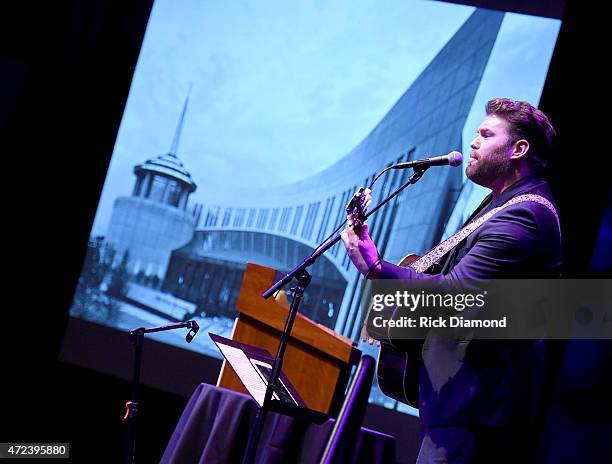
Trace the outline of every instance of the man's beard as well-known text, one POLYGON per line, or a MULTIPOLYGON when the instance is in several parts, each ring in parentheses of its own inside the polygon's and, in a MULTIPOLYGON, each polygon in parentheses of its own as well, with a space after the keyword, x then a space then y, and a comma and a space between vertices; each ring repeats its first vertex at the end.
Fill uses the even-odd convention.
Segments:
POLYGON ((468 178, 477 184, 486 187, 490 187, 501 178, 505 177, 511 170, 512 162, 508 155, 509 146, 505 146, 497 149, 485 157, 481 157, 474 162, 468 165, 466 169, 466 174, 468 178))

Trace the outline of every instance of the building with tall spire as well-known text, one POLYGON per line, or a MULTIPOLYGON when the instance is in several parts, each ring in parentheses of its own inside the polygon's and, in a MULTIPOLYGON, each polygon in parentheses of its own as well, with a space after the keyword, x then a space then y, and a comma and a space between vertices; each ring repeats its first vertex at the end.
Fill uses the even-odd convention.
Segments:
POLYGON ((147 160, 135 166, 133 171, 136 177, 132 195, 119 197, 115 201, 105 241, 112 245, 117 252, 115 262, 121 261, 128 252, 128 271, 132 274, 143 274, 148 277, 163 278, 172 250, 180 247, 191 241, 199 216, 199 209, 197 205, 193 208, 188 207, 188 199, 197 187, 190 174, 177 155, 180 138, 189 101, 188 94, 182 109, 169 152, 147 160))

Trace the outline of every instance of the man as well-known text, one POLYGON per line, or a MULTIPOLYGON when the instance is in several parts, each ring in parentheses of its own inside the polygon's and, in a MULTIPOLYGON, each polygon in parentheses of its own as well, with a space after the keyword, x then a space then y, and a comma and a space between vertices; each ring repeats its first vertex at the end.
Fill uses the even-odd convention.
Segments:
MULTIPOLYGON (((483 222, 439 259, 436 273, 429 267, 423 272, 396 266, 381 259, 365 225, 357 232, 350 226, 342 232, 342 238, 350 258, 359 271, 369 279, 389 279, 424 280, 447 287, 465 281, 511 278, 559 278, 561 262, 561 239, 558 219, 549 187, 542 178, 551 152, 555 132, 546 115, 528 103, 499 97, 486 104, 486 116, 471 144, 472 151, 466 173, 471 181, 492 190, 466 223, 472 225, 479 220, 483 222), (487 218, 487 212, 502 207, 487 218)), ((532 424, 536 415, 542 375, 542 346, 535 341, 461 340, 453 342, 429 333, 423 345, 419 384, 419 406, 423 438, 417 463, 530 462, 531 447, 528 442, 533 436, 532 424)))

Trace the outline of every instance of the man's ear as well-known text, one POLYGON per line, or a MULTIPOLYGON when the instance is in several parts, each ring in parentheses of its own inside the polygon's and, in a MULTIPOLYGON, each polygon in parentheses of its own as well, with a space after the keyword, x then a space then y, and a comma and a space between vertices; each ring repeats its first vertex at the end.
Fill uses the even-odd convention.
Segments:
POLYGON ((530 147, 529 142, 525 139, 520 139, 513 144, 512 154, 511 155, 511 159, 515 160, 519 160, 524 159, 529 151, 530 147))

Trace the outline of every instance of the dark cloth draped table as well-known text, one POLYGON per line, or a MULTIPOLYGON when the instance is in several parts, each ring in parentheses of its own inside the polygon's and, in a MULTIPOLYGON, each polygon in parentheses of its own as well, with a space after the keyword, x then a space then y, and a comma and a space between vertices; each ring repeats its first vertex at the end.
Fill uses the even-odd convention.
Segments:
MULTIPOLYGON (((256 402, 248 395, 202 383, 196 389, 191 396, 177 424, 161 460, 163 464, 179 464, 200 463, 204 464, 241 463, 249 435, 258 408, 256 402)), ((330 419, 319 425, 279 414, 270 412, 267 417, 259 445, 255 462, 259 464, 288 463, 318 463, 334 425, 334 420, 330 419)), ((354 443, 348 444, 343 462, 350 463, 395 463, 395 438, 391 436, 361 427, 354 443)))

